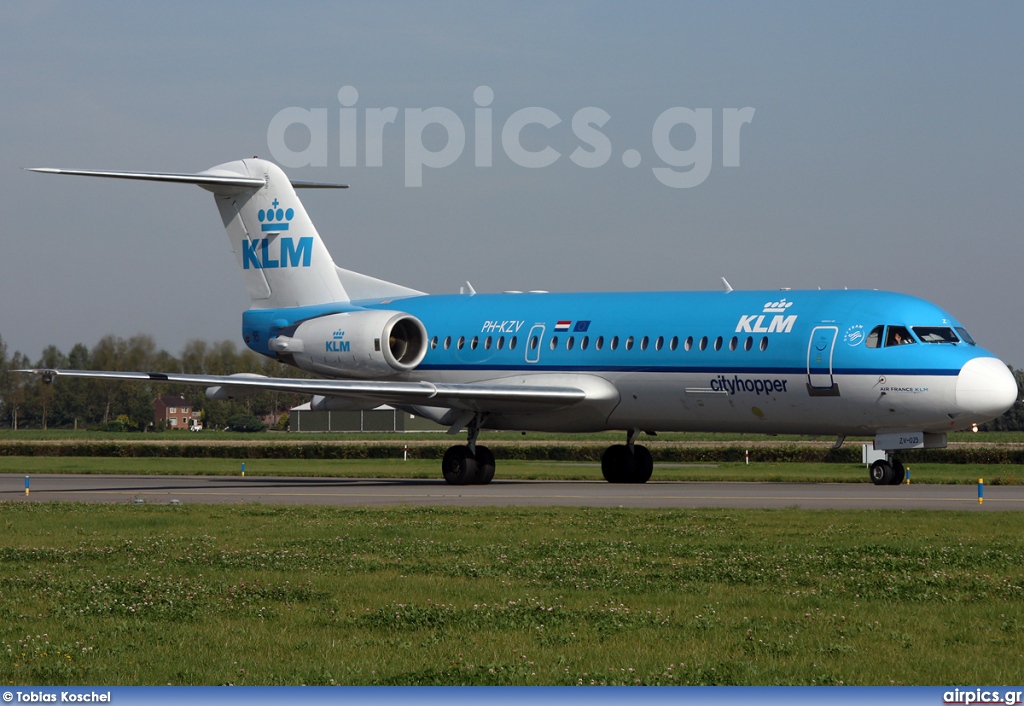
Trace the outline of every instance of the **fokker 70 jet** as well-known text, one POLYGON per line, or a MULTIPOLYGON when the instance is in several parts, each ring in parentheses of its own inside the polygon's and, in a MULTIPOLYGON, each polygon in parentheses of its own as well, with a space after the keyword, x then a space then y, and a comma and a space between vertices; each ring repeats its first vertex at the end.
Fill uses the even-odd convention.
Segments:
POLYGON ((623 430, 625 443, 611 446, 602 455, 602 472, 609 482, 647 482, 654 466, 649 450, 635 442, 641 432, 696 431, 790 434, 873 436, 875 447, 887 453, 869 469, 876 485, 900 483, 904 469, 893 454, 901 449, 943 447, 949 432, 966 429, 1002 414, 1016 401, 1018 389, 1008 366, 978 345, 954 316, 921 298, 881 291, 739 291, 615 293, 526 293, 431 295, 336 266, 295 192, 297 188, 340 186, 291 181, 276 164, 255 158, 226 163, 195 174, 36 169, 52 173, 193 184, 212 192, 252 303, 242 317, 242 338, 252 351, 320 376, 312 379, 73 370, 35 370, 48 382, 59 376, 154 381, 204 386, 215 397, 265 389, 309 394, 313 410, 365 410, 385 403, 468 434, 467 443, 449 448, 442 461, 443 478, 451 484, 490 483, 496 469, 493 453, 477 441, 481 430, 584 432, 623 430))

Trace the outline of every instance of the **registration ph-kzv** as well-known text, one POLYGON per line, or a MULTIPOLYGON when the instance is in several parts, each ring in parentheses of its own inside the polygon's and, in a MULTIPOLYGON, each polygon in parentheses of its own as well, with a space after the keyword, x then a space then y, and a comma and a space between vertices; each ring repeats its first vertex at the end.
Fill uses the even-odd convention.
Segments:
POLYGON ((75 692, 63 691, 59 692, 27 691, 18 691, 16 692, 5 692, 3 696, 5 702, 36 703, 111 703, 111 691, 101 692, 75 692))

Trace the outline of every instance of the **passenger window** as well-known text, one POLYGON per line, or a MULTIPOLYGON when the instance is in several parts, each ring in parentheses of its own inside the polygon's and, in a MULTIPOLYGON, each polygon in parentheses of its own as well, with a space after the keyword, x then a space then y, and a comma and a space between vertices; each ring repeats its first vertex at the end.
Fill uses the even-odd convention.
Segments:
POLYGON ((477 347, 479 342, 479 338, 476 336, 474 336, 471 341, 470 348, 475 351, 477 347))
POLYGON ((692 348, 693 344, 693 336, 689 336, 685 339, 684 346, 684 350, 689 352, 692 348))
POLYGON ((619 339, 616 335, 611 339, 610 346, 611 350, 616 350, 618 346, 619 339))
POLYGON ((766 337, 762 337, 759 347, 762 352, 766 351, 768 347, 768 338, 766 337))
POLYGON ((640 346, 641 350, 645 350, 648 348, 649 338, 646 336, 644 336, 641 341, 640 346))
POLYGON ((721 336, 717 337, 714 343, 714 350, 717 351, 721 350, 723 340, 721 336))
POLYGON ((626 341, 625 346, 626 350, 632 350, 632 349, 634 342, 634 338, 633 336, 629 336, 626 341))
POLYGON ((498 350, 502 350, 504 346, 504 340, 505 340, 503 336, 500 336, 497 341, 497 348, 498 350))
POLYGON ((457 349, 462 350, 464 346, 465 342, 465 338, 461 336, 460 336, 457 343, 457 349))
POLYGON ((655 349, 659 351, 663 348, 664 341, 663 337, 659 336, 656 341, 655 344, 655 349))
MULTIPOLYGON (((510 339, 509 344, 509 350, 515 350, 517 343, 517 338, 518 337, 514 336, 510 339)), ((536 345, 532 346, 535 350, 536 346, 536 345)))
POLYGON ((431 340, 430 346, 431 350, 433 350, 437 348, 438 344, 438 337, 434 336, 431 340))
POLYGON ((753 341, 752 337, 748 336, 745 340, 744 345, 744 349, 745 351, 749 351, 752 349, 752 345, 753 341))
POLYGON ((537 350, 539 341, 537 336, 533 336, 530 341, 530 342, 529 346, 531 350, 537 350))
POLYGON ((570 336, 567 340, 566 345, 566 349, 571 351, 574 346, 574 337, 570 336))
POLYGON ((677 350, 678 344, 678 337, 674 335, 670 342, 670 350, 673 351, 677 350))
POLYGON ((589 342, 589 338, 590 337, 586 336, 581 340, 581 350, 585 350, 588 348, 589 342))
POLYGON ((700 339, 699 344, 699 350, 702 351, 706 350, 708 340, 709 339, 705 336, 700 339))
POLYGON ((865 347, 872 348, 880 348, 882 344, 882 336, 884 327, 882 325, 878 325, 871 330, 866 339, 865 347))
POLYGON ((887 330, 886 341, 886 347, 905 345, 916 343, 906 328, 902 326, 889 326, 887 330))
POLYGON ((730 341, 729 346, 730 351, 735 351, 737 347, 738 341, 737 337, 733 336, 730 341))
POLYGON ((551 350, 555 350, 557 348, 558 344, 558 338, 557 336, 553 336, 550 341, 550 348, 551 350))
POLYGON ((492 337, 488 336, 485 340, 484 344, 484 348, 489 351, 492 345, 492 337))
POLYGON ((443 346, 445 350, 449 350, 451 343, 451 338, 450 336, 446 336, 444 340, 444 342, 443 346))
POLYGON ((604 341, 603 336, 599 336, 595 342, 595 346, 596 350, 602 350, 604 341))

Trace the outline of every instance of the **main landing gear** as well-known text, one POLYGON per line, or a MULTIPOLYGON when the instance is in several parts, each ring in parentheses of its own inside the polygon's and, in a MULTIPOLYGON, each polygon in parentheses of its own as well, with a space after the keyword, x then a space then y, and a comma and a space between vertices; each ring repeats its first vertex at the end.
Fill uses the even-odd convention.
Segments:
POLYGON ((601 461, 602 472, 606 480, 611 483, 646 483, 650 478, 653 471, 653 459, 649 450, 645 446, 635 444, 635 440, 639 435, 639 430, 634 430, 627 434, 627 443, 623 445, 612 445, 602 454, 601 461))
POLYGON ((445 481, 452 485, 489 484, 495 475, 495 461, 493 453, 486 447, 476 444, 480 429, 480 414, 474 416, 468 426, 468 441, 466 445, 460 445, 452 446, 445 452, 442 463, 442 471, 445 481))
POLYGON ((905 470, 903 464, 899 461, 887 454, 886 459, 877 460, 870 466, 870 476, 874 485, 898 485, 902 484, 905 478, 905 470))

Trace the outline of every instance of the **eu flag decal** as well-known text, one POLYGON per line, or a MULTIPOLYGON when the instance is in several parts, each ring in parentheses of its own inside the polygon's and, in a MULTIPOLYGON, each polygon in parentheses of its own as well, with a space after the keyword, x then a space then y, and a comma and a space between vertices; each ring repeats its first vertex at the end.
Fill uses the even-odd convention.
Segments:
POLYGON ((575 332, 587 332, 589 328, 591 321, 587 320, 581 320, 576 322, 576 324, 573 330, 575 332))

